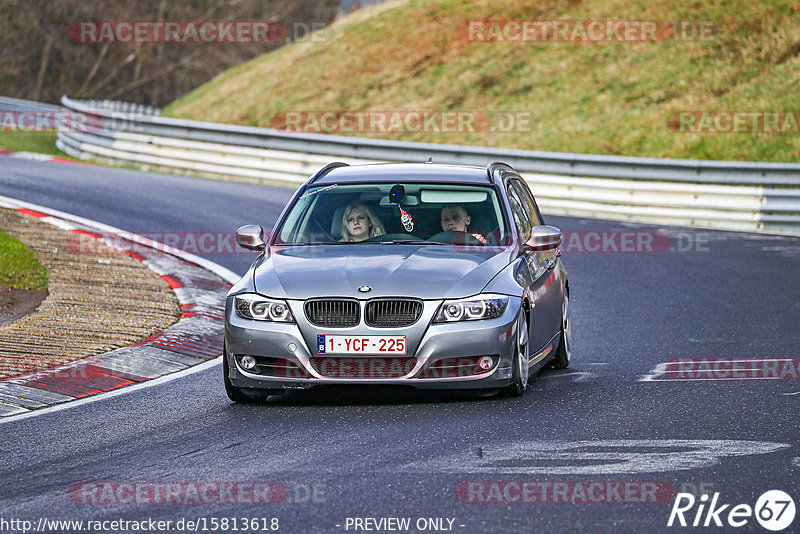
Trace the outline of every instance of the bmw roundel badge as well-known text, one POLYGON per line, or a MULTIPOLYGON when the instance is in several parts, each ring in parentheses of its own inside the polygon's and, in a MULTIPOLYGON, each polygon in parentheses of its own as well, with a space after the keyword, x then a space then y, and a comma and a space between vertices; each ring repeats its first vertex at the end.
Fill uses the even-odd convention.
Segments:
POLYGON ((367 293, 371 291, 372 289, 372 287, 368 285, 363 285, 358 288, 359 293, 360 292, 363 293, 367 293))

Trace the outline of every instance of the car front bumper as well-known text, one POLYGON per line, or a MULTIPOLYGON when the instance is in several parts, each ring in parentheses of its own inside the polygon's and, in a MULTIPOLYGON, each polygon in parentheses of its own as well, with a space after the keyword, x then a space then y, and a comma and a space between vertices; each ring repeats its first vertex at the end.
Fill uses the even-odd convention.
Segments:
POLYGON ((438 324, 430 324, 430 320, 442 301, 425 301, 426 312, 420 320, 425 322, 409 329, 409 339, 420 339, 413 347, 409 342, 407 358, 416 359, 407 368, 411 370, 398 377, 363 376, 355 365, 349 365, 350 372, 339 373, 336 377, 324 375, 318 370, 335 366, 334 360, 368 360, 384 357, 367 355, 356 357, 319 355, 307 341, 319 334, 345 333, 349 335, 405 335, 404 329, 374 329, 366 327, 351 329, 346 332, 335 332, 307 324, 297 315, 302 307, 298 304, 292 308, 300 324, 267 322, 242 319, 235 314, 229 301, 226 307, 225 342, 226 347, 225 364, 229 366, 229 379, 235 387, 263 389, 305 389, 320 385, 341 384, 375 384, 402 385, 425 389, 469 389, 500 388, 509 384, 511 377, 511 368, 515 347, 516 321, 522 300, 511 297, 503 315, 494 319, 438 324), (257 374, 243 370, 235 355, 251 354, 257 358, 273 358, 296 366, 299 371, 280 376, 257 374), (464 369, 455 369, 455 364, 488 355, 493 358, 493 366, 489 371, 476 374, 464 369), (312 329, 304 337, 300 329, 312 329), (441 370, 452 363, 452 371, 441 370), (410 331, 421 328, 417 336, 410 331))

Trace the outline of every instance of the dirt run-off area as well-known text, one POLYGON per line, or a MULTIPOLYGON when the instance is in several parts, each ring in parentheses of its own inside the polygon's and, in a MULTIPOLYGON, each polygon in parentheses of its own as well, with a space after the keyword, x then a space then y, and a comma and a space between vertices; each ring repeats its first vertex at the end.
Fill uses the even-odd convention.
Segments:
POLYGON ((27 292, 0 288, 0 379, 33 372, 140 342, 174 323, 180 318, 181 312, 177 298, 167 282, 141 262, 115 249, 92 247, 90 251, 78 245, 80 235, 12 210, 0 209, 0 228, 32 249, 49 273, 48 290, 27 292))
POLYGON ((33 312, 47 296, 47 290, 33 290, 14 288, 8 288, 0 285, 0 326, 3 326, 33 312))

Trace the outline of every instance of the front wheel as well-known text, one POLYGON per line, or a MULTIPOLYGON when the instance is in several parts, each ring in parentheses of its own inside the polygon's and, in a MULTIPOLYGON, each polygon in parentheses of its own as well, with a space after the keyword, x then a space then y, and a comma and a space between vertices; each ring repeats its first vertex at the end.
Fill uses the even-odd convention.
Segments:
POLYGON ((520 309, 520 314, 517 321, 515 339, 515 348, 512 366, 512 381, 506 388, 506 393, 510 396, 519 396, 523 395, 527 388, 529 376, 529 351, 528 322, 524 309, 520 309))
POLYGON ((569 298, 567 293, 565 293, 562 306, 561 323, 561 330, 558 349, 554 358, 549 367, 553 369, 565 369, 569 366, 571 358, 571 323, 569 305, 569 298))

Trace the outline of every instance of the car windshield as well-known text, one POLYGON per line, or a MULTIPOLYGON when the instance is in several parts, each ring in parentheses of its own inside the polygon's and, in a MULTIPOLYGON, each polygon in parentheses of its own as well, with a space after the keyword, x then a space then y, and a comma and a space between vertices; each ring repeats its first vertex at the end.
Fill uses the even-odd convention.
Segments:
POLYGON ((433 245, 466 244, 480 246, 505 243, 508 232, 495 189, 490 186, 412 182, 386 183, 381 182, 340 185, 325 185, 308 188, 295 203, 285 219, 276 237, 275 244, 288 245, 310 245, 329 244, 352 245, 387 244, 429 244, 433 245))

